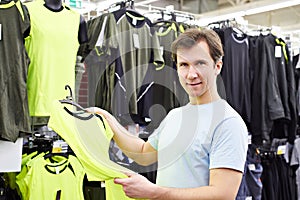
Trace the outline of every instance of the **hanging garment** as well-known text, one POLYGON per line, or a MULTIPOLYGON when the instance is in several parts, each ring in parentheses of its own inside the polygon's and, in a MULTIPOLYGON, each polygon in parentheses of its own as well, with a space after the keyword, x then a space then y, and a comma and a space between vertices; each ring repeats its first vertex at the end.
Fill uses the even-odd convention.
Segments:
MULTIPOLYGON (((253 143, 258 144, 262 144, 263 141, 269 142, 273 139, 270 134, 274 125, 275 120, 291 118, 285 114, 291 112, 284 109, 287 108, 291 109, 293 107, 284 106, 285 100, 281 98, 284 94, 283 93, 286 89, 286 84, 279 87, 281 81, 286 81, 284 74, 280 74, 278 70, 279 67, 285 67, 285 63, 276 61, 276 59, 283 59, 281 57, 277 58, 275 56, 276 36, 269 34, 265 36, 261 35, 250 38, 250 45, 251 61, 254 61, 251 69, 253 73, 252 90, 252 112, 251 131, 253 135, 253 143)), ((281 53, 281 47, 279 49, 281 53)))
POLYGON ((131 199, 126 197, 121 185, 113 184, 113 179, 117 177, 122 178, 128 177, 121 172, 129 172, 133 173, 132 171, 117 164, 111 161, 108 154, 109 143, 113 135, 113 133, 106 121, 102 117, 88 113, 75 111, 71 108, 58 102, 54 102, 53 105, 48 126, 52 128, 56 132, 65 140, 74 152, 82 164, 86 172, 89 181, 106 181, 106 196, 108 200, 131 199))
POLYGON ((43 153, 38 154, 38 152, 36 151, 29 154, 30 155, 24 154, 22 158, 21 170, 16 176, 16 181, 18 192, 20 196, 23 199, 27 199, 28 197, 28 189, 25 180, 25 178, 30 167, 31 167, 31 163, 33 163, 35 159, 37 159, 43 156, 45 154, 43 153))
POLYGON ((292 151, 291 161, 290 162, 290 166, 291 166, 297 169, 296 170, 295 172, 296 178, 297 196, 297 200, 300 200, 300 167, 299 169, 300 163, 300 139, 298 138, 297 138, 294 143, 294 147, 292 151))
POLYGON ((39 0, 27 3, 26 5, 29 11, 31 26, 29 36, 26 38, 25 43, 31 62, 28 72, 28 83, 27 87, 28 91, 29 110, 31 116, 50 116, 50 108, 53 101, 65 98, 68 95, 64 89, 65 85, 70 85, 74 92, 75 80, 75 69, 76 56, 79 45, 78 38, 78 34, 80 21, 80 17, 79 13, 64 5, 60 11, 51 11, 44 6, 44 1, 39 0))
POLYGON ((226 92, 227 101, 242 117, 246 123, 250 123, 251 119, 250 81, 249 56, 249 48, 248 39, 246 34, 241 35, 237 33, 230 27, 223 30, 224 44, 223 43, 224 52, 223 65, 221 73, 226 92))
POLYGON ((69 199, 84 200, 83 191, 83 180, 85 172, 82 166, 75 156, 69 155, 68 159, 63 159, 59 162, 52 163, 43 158, 45 157, 40 157, 33 162, 24 179, 26 186, 28 190, 28 200, 32 200, 41 199, 45 200, 62 199, 69 199))
MULTIPOLYGON (((108 42, 107 38, 111 38, 114 33, 115 21, 110 19, 113 15, 107 13, 88 21, 88 33, 89 41, 85 44, 81 45, 79 50, 79 54, 82 54, 86 67, 87 65, 88 76, 89 106, 95 106, 96 101, 98 106, 108 111, 111 111, 111 100, 113 92, 115 80, 115 70, 114 57, 103 53, 106 52, 104 45, 108 42), (96 95, 97 94, 103 94, 101 95, 96 95)), ((115 51, 110 54, 115 56, 115 51)))
POLYGON ((26 132, 30 131, 30 120, 28 107, 26 83, 27 79, 27 72, 29 63, 29 59, 26 53, 23 40, 26 31, 29 27, 29 21, 28 14, 20 1, 11 1, 8 3, 0 4, 0 90, 1 94, 0 101, 0 138, 14 142, 16 141, 19 135, 20 131, 26 132))
POLYGON ((149 68, 153 68, 160 71, 164 66, 164 61, 159 50, 159 41, 149 19, 131 10, 122 9, 111 13, 109 13, 101 19, 95 20, 90 24, 89 29, 92 28, 99 33, 94 35, 97 39, 92 40, 96 43, 95 49, 90 53, 93 53, 93 60, 89 60, 89 56, 85 59, 85 63, 94 63, 97 59, 101 65, 102 69, 93 70, 99 73, 91 74, 98 82, 102 74, 98 74, 105 71, 107 83, 109 88, 103 84, 97 84, 95 99, 95 105, 100 106, 105 105, 107 110, 112 110, 113 114, 126 120, 130 114, 136 115, 139 113, 138 106, 139 97, 147 92, 147 89, 151 87, 151 83, 145 83, 144 80, 149 68), (104 99, 103 91, 109 92, 110 100, 104 99), (98 23, 98 29, 92 27, 98 23))
MULTIPOLYGON (((151 119, 151 123, 147 125, 148 132, 152 132, 156 128, 164 118, 169 111, 174 108, 185 105, 188 101, 188 96, 182 87, 179 81, 176 65, 172 58, 171 43, 176 39, 179 34, 179 31, 176 25, 176 22, 168 22, 158 22, 152 27, 156 30, 156 34, 158 38, 160 47, 160 52, 164 60, 165 64, 164 68, 160 70, 157 70, 153 68, 148 69, 145 82, 153 82, 153 84, 148 90, 145 94, 139 97, 138 108, 140 116, 146 116, 151 119)), ((145 83, 146 86, 143 88, 147 88, 145 83)))

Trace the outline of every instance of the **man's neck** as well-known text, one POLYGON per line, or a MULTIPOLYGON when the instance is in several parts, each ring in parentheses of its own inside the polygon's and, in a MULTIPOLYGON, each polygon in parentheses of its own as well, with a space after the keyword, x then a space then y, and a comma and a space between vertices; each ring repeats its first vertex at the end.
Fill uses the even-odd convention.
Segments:
POLYGON ((194 97, 190 97, 189 96, 190 102, 192 105, 196 105, 207 104, 218 100, 221 99, 221 98, 217 91, 216 92, 212 92, 212 93, 208 91, 207 92, 207 93, 202 95, 202 96, 194 97))

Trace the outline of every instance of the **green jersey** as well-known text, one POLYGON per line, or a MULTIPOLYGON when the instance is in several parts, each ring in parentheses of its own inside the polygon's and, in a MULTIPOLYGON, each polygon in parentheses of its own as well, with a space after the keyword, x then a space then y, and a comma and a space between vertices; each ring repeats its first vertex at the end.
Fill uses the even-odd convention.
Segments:
POLYGON ((27 79, 27 71, 29 63, 29 60, 25 50, 23 39, 23 35, 29 27, 29 17, 20 1, 11 1, 5 4, 0 4, 0 90, 1 94, 0 101, 0 139, 3 139, 15 142, 21 130, 26 132, 30 131, 30 120, 28 107, 26 83, 27 79))

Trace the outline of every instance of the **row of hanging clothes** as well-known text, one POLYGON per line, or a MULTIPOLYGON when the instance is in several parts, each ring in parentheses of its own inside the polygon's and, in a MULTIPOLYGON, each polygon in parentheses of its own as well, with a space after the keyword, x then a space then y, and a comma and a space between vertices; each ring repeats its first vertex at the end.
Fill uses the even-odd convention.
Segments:
MULTIPOLYGON (((89 42, 80 46, 79 53, 83 58, 88 75, 88 82, 89 106, 98 106, 112 113, 121 123, 125 127, 134 126, 138 125, 138 130, 134 130, 140 137, 146 139, 159 124, 170 110, 176 107, 186 104, 188 101, 188 97, 179 82, 175 64, 171 57, 171 44, 189 25, 183 22, 177 22, 177 17, 185 18, 187 20, 192 20, 190 15, 184 16, 178 13, 162 11, 155 11, 157 18, 150 18, 145 14, 141 14, 134 9, 134 1, 125 0, 111 5, 99 16, 87 21, 89 42)), ((128 166, 131 169, 139 168, 140 166, 132 160, 127 157, 113 141, 110 142, 110 159, 124 166, 128 166)), ((149 166, 152 169, 142 174, 147 177, 150 181, 155 182, 156 178, 156 164, 149 166)), ((147 14, 152 16, 154 12, 147 14)))
POLYGON ((246 123, 251 137, 251 143, 255 148, 248 147, 248 156, 252 154, 252 158, 247 157, 243 181, 244 185, 241 186, 239 193, 242 199, 246 193, 254 199, 262 199, 266 200, 277 199, 297 199, 297 194, 296 189, 298 185, 296 183, 296 170, 291 162, 292 152, 293 152, 295 140, 298 135, 298 105, 296 97, 298 91, 296 85, 297 81, 296 68, 293 61, 293 57, 287 44, 283 39, 273 34, 271 29, 254 31, 259 34, 253 34, 240 28, 235 20, 226 20, 210 24, 209 27, 215 30, 219 35, 222 41, 224 50, 223 67, 218 82, 218 88, 223 98, 227 99, 228 103, 237 110, 246 123))
POLYGON ((249 130, 252 135, 252 142, 258 145, 265 143, 271 144, 273 138, 287 138, 292 145, 297 134, 298 118, 298 105, 296 97, 297 92, 296 87, 296 71, 289 48, 283 38, 278 37, 272 33, 271 29, 267 31, 261 32, 257 35, 250 35, 237 27, 229 21, 222 21, 218 27, 211 26, 219 35, 222 41, 224 50, 223 66, 221 75, 224 91, 221 92, 232 106, 237 110, 247 124, 249 130))
POLYGON ((22 158, 19 172, 6 172, 2 173, 1 177, 3 184, 3 193, 0 195, 1 199, 19 200, 32 199, 53 199, 70 198, 83 199, 83 183, 85 172, 81 164, 75 156, 73 152, 68 145, 59 135, 46 125, 41 126, 33 126, 31 132, 22 137, 23 141, 22 150, 22 158))
MULTIPOLYGON (((151 19, 135 10, 133 1, 123 1, 112 5, 102 14, 88 21, 88 34, 90 41, 86 44, 80 47, 79 54, 83 55, 84 60, 88 73, 89 106, 98 106, 107 110, 114 114, 120 120, 123 125, 133 124, 137 123, 148 128, 150 131, 157 127, 160 122, 171 109, 184 104, 189 100, 179 83, 175 65, 171 57, 171 44, 182 31, 191 26, 183 22, 176 22, 176 16, 184 17, 182 14, 163 11, 150 11, 149 16, 155 12, 161 16, 156 19, 151 19)), ((186 15, 188 21, 192 16, 186 15)))
POLYGON ((31 136, 24 137, 24 142, 22 154, 21 170, 17 172, 6 172, 2 174, 3 186, 5 188, 0 199, 20 200, 23 199, 60 199, 65 198, 80 199, 84 199, 83 194, 83 183, 85 172, 81 164, 67 144, 52 130, 46 127, 42 128, 33 132, 31 136))
POLYGON ((120 175, 119 171, 114 171, 114 163, 102 164, 108 162, 104 157, 108 157, 108 151, 105 147, 110 138, 100 137, 99 128, 107 137, 112 136, 110 129, 105 132, 107 126, 100 115, 94 115, 88 112, 73 100, 71 88, 66 86, 65 89, 70 89, 70 96, 56 102, 51 107, 51 116, 49 121, 49 125, 41 127, 32 132, 32 134, 24 138, 22 154, 21 170, 14 172, 6 172, 0 174, 0 199, 7 200, 54 199, 58 200, 63 199, 79 199, 92 200, 97 199, 101 200, 108 199, 126 199, 123 194, 121 189, 116 189, 113 184, 112 173, 118 178, 120 175), (102 187, 106 182, 108 187, 102 187), (82 145, 87 141, 89 145, 82 145), (112 181, 107 183, 108 178, 112 181), (107 168, 108 165, 113 169, 107 168), (85 134, 88 130, 88 136, 85 134), (99 159, 95 162, 95 158, 99 159))

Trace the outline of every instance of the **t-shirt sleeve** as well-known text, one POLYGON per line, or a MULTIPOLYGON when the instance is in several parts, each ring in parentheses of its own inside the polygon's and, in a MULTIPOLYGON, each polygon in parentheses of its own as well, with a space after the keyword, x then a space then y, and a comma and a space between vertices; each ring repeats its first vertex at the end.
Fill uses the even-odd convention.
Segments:
POLYGON ((214 133, 210 154, 211 159, 210 162, 210 169, 219 168, 228 168, 236 170, 243 172, 246 159, 248 144, 248 134, 246 126, 241 118, 235 117, 227 119, 217 126, 214 133))
POLYGON ((147 143, 148 141, 152 147, 156 150, 158 150, 158 144, 159 132, 158 128, 159 130, 159 126, 148 138, 148 139, 147 143))
POLYGON ((166 122, 168 118, 168 114, 166 117, 157 128, 158 129, 155 129, 153 133, 148 137, 148 141, 146 142, 149 142, 152 147, 156 150, 158 150, 158 144, 160 135, 167 122, 166 122))

